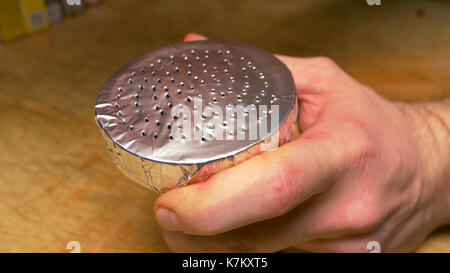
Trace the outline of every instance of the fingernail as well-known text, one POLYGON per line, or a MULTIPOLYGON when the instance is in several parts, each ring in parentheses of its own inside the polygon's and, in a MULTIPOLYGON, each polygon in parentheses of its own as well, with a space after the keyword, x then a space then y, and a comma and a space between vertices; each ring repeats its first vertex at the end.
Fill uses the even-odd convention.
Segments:
POLYGON ((185 41, 191 41, 192 40, 192 36, 196 36, 195 35, 194 33, 189 33, 185 35, 184 40, 185 41))
POLYGON ((168 209, 161 207, 156 210, 155 217, 157 222, 160 226, 163 229, 169 231, 181 231, 179 224, 177 215, 172 211, 168 209))

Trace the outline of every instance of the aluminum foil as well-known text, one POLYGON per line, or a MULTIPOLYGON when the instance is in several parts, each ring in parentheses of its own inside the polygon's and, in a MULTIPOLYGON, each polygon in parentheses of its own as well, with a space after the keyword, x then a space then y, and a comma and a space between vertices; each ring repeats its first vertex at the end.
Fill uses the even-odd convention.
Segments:
POLYGON ((235 165, 266 150, 269 144, 277 143, 281 145, 291 140, 295 133, 298 107, 294 81, 288 68, 271 54, 255 47, 237 42, 208 40, 176 44, 149 52, 126 65, 108 79, 99 94, 95 108, 95 116, 114 163, 128 178, 146 187, 161 193, 184 184, 204 181, 213 174, 235 165), (227 109, 242 105, 243 112, 228 115, 227 109), (267 130, 258 130, 255 137, 250 128, 259 128, 262 124, 267 124, 267 130), (181 106, 190 113, 174 111, 181 106), (239 117, 243 117, 243 123, 239 123, 239 117))

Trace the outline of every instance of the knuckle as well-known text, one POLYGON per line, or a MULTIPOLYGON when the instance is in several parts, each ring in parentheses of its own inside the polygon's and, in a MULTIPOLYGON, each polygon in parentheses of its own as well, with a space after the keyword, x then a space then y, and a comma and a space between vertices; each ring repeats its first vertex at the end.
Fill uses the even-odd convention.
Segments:
POLYGON ((325 68, 336 68, 337 66, 337 65, 331 58, 324 56, 317 56, 319 57, 315 57, 314 60, 317 64, 318 65, 325 68))
POLYGON ((372 204, 367 204, 362 206, 360 205, 356 206, 352 206, 352 208, 347 210, 347 214, 344 217, 343 223, 343 228, 350 231, 357 233, 363 233, 370 232, 376 229, 380 224, 384 218, 384 214, 381 209, 377 206, 372 204), (358 207, 360 209, 355 209, 354 207, 358 207))
POLYGON ((365 134, 360 134, 360 136, 357 141, 355 141, 351 150, 352 154, 357 158, 363 158, 370 154, 373 148, 372 142, 370 141, 369 137, 365 134))
POLYGON ((197 235, 210 236, 216 235, 220 233, 217 227, 213 218, 213 214, 212 210, 209 206, 203 205, 204 206, 199 206, 191 211, 191 216, 188 220, 192 225, 191 227, 192 231, 186 231, 197 235))
POLYGON ((323 90, 329 94, 340 94, 349 92, 352 81, 350 77, 331 59, 327 57, 319 56, 321 57, 314 57, 312 61, 311 66, 315 72, 316 77, 313 77, 314 81, 320 80, 325 86, 323 90))
POLYGON ((291 189, 292 187, 290 182, 283 179, 276 179, 272 181, 270 186, 271 190, 270 196, 268 200, 272 208, 272 216, 278 216, 283 214, 287 212, 294 206, 295 202, 294 200, 296 199, 291 189))
POLYGON ((300 197, 304 191, 297 179, 292 161, 282 159, 276 166, 268 166, 268 172, 270 176, 268 184, 265 188, 267 192, 265 194, 268 205, 271 209, 271 216, 275 217, 283 214, 295 207, 300 197))
POLYGON ((360 231, 361 232, 368 232, 374 230, 378 226, 381 221, 381 218, 379 213, 375 211, 371 212, 373 213, 363 213, 365 214, 359 216, 360 219, 359 219, 357 223, 355 223, 356 229, 360 231))
POLYGON ((362 130, 358 130, 358 131, 354 133, 351 139, 352 141, 346 145, 346 151, 344 155, 344 161, 352 164, 356 163, 356 164, 364 162, 369 158, 371 158, 375 152, 375 146, 368 133, 362 130))
POLYGON ((337 117, 341 124, 343 130, 341 132, 338 136, 346 141, 340 142, 343 144, 342 148, 340 155, 342 161, 348 163, 353 164, 374 156, 376 152, 376 147, 369 124, 364 120, 359 117, 352 114, 342 114, 337 117))

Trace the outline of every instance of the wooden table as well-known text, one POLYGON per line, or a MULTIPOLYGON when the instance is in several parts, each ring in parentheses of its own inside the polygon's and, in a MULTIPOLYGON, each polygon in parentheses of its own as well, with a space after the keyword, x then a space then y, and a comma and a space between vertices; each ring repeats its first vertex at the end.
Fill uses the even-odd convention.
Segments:
MULTIPOLYGON (((128 61, 148 51, 180 40, 187 32, 195 31, 214 38, 238 40, 250 43, 274 52, 302 56, 325 55, 332 57, 349 73, 390 99, 411 101, 435 99, 450 95, 450 6, 447 1, 383 1, 380 7, 368 7, 365 0, 343 1, 251 0, 243 1, 179 1, 173 0, 137 1, 111 0, 55 25, 48 31, 0 46, 0 252, 67 252, 66 246, 69 241, 80 241, 82 252, 158 252, 167 250, 151 212, 155 194, 128 181, 113 165, 94 122, 93 106, 98 92, 104 82, 111 74, 128 61)), ((450 251, 450 228, 444 228, 432 235, 417 251, 450 251)))

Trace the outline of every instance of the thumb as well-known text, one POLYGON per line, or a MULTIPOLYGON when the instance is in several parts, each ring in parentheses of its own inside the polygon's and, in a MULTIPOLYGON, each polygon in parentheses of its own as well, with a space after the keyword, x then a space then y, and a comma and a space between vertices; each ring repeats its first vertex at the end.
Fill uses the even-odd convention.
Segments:
POLYGON ((334 176, 338 170, 339 156, 336 148, 328 139, 320 137, 312 139, 301 137, 297 140, 284 145, 274 151, 263 153, 215 175, 205 182, 190 185, 172 190, 160 196, 155 203, 154 211, 156 220, 163 229, 170 231, 180 231, 188 234, 203 235, 214 235, 238 228, 252 223, 279 216, 294 208, 314 195, 328 189, 334 176))

